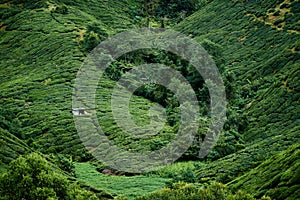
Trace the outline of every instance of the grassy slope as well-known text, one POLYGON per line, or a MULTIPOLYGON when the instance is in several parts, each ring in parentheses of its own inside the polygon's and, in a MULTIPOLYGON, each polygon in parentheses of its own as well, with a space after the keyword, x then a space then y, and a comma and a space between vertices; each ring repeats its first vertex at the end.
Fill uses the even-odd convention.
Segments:
POLYGON ((256 196, 262 196, 263 194, 275 197, 274 199, 300 199, 300 159, 299 161, 300 153, 300 143, 293 145, 289 148, 281 153, 273 156, 261 164, 244 175, 233 181, 228 184, 235 189, 245 189, 249 191, 253 191, 256 196))
MULTIPOLYGON (((198 38, 208 38, 222 46, 223 50, 222 55, 225 60, 224 65, 227 71, 233 72, 236 78, 235 82, 237 89, 234 101, 238 101, 241 97, 246 100, 240 102, 236 102, 236 106, 247 115, 249 124, 244 132, 245 138, 248 142, 261 140, 278 134, 279 127, 282 132, 290 130, 296 126, 299 118, 297 111, 300 87, 297 77, 299 77, 299 42, 299 32, 295 33, 290 33, 291 29, 285 30, 278 30, 267 24, 256 19, 253 15, 257 14, 255 12, 260 12, 268 16, 268 10, 275 8, 279 1, 273 0, 258 5, 252 1, 244 4, 240 3, 213 1, 205 7, 179 25, 177 29, 198 38), (255 8, 260 8, 261 10, 256 11, 255 8)), ((292 25, 296 26, 300 17, 298 13, 294 13, 295 21, 292 25)))
MULTIPOLYGON (((192 34, 198 41, 207 38, 222 46, 222 55, 225 61, 223 65, 226 71, 234 74, 235 96, 229 101, 233 108, 242 113, 238 121, 245 121, 246 126, 239 129, 247 144, 244 150, 211 163, 199 170, 198 175, 201 181, 209 179, 216 179, 225 183, 243 174, 258 165, 272 155, 284 150, 294 143, 299 143, 299 120, 299 109, 300 85, 298 79, 300 75, 299 64, 300 57, 299 48, 299 13, 296 9, 298 5, 289 1, 264 1, 260 3, 253 1, 242 3, 238 1, 216 1, 211 2, 199 11, 178 25, 176 29, 188 34, 192 34), (284 3, 290 5, 289 9, 280 9, 284 3), (276 25, 279 18, 283 20, 281 27, 276 25), (279 11, 280 15, 275 17, 272 10, 279 11)), ((257 188, 244 187, 250 192, 257 188)), ((280 164, 275 163, 274 168, 280 169, 280 164)), ((287 188, 283 187, 281 192, 287 192, 287 188)))
MULTIPOLYGON (((110 140, 114 140, 115 144, 120 145, 121 147, 130 151, 132 150, 137 151, 151 151, 161 146, 161 145, 168 144, 170 140, 174 137, 174 132, 172 127, 168 125, 165 125, 160 132, 156 135, 145 138, 140 139, 133 136, 130 136, 126 133, 118 126, 113 117, 111 109, 111 98, 114 84, 116 83, 107 78, 105 78, 99 81, 99 88, 96 95, 97 101, 97 114, 99 121, 99 123, 104 132, 108 136, 110 140)), ((133 95, 130 100, 129 110, 132 115, 132 120, 138 125, 142 127, 150 124, 149 110, 154 104, 154 103, 142 97, 137 96, 133 95)))
MULTIPOLYGON (((134 1, 117 1, 113 3, 106 1, 91 1, 87 2, 79 1, 51 1, 43 8, 29 9, 19 8, 12 5, 2 7, 2 13, 17 12, 13 14, 3 14, 1 25, 3 30, 0 30, 2 51, 0 64, 1 92, 1 105, 5 105, 6 109, 12 111, 20 127, 20 137, 27 140, 28 145, 45 153, 59 153, 72 154, 77 159, 89 159, 78 137, 75 129, 71 112, 71 97, 74 78, 86 55, 82 52, 78 43, 84 37, 87 25, 96 23, 109 34, 115 33, 131 27, 133 23, 131 18, 132 12, 131 8, 139 4, 134 1), (67 12, 62 14, 53 11, 65 5, 67 12)), ((163 141, 158 141, 153 137, 141 144, 139 140, 124 135, 114 122, 109 108, 110 104, 111 87, 114 83, 107 79, 99 83, 98 116, 106 134, 122 146, 128 149, 143 150, 150 150, 166 143, 172 138, 172 128, 166 126, 159 138, 163 141)), ((148 110, 152 105, 150 101, 137 97, 132 97, 132 111, 136 113, 136 119, 147 123, 148 119, 140 117, 147 114, 148 110)))
MULTIPOLYGON (((200 169, 198 174, 201 182, 210 179, 216 179, 223 182, 228 182, 261 164, 266 158, 284 150, 294 143, 299 142, 299 85, 297 77, 299 77, 299 28, 294 19, 299 20, 299 13, 293 13, 293 19, 287 14, 284 20, 284 11, 280 12, 280 17, 276 17, 273 10, 279 10, 280 1, 265 1, 258 5, 251 1, 243 4, 230 1, 215 0, 187 19, 176 28, 187 34, 191 34, 199 40, 206 38, 222 46, 226 69, 235 75, 236 92, 231 103, 237 110, 242 112, 246 119, 246 127, 240 129, 247 143, 247 148, 242 151, 206 165, 200 169), (275 21, 281 17, 285 22, 275 26, 275 21)), ((131 26, 132 22, 129 4, 136 5, 130 1, 69 1, 53 1, 44 8, 34 9, 20 9, 1 1, 0 42, 1 48, 0 59, 0 106, 13 111, 21 125, 20 132, 24 138, 34 138, 27 144, 46 153, 57 152, 69 153, 81 158, 85 152, 75 130, 71 113, 71 97, 73 80, 85 56, 78 47, 78 43, 88 24, 96 22, 110 34, 120 31, 131 26), (50 11, 64 3, 68 9, 68 14, 51 13, 50 11)), ((26 149, 26 145, 20 141, 16 140, 21 149, 26 149)), ((5 138, 12 137, 8 132, 0 131, 5 138)), ((112 127, 108 116, 106 123, 108 130, 112 127)), ((117 133, 112 130, 111 138, 118 138, 117 133)), ((14 158, 19 154, 13 151, 10 158, 14 158)), ((6 152, 5 147, 1 145, 1 151, 6 152)), ((239 181, 243 182, 243 178, 248 176, 244 175, 239 181)), ((121 142, 123 137, 118 137, 121 142)))
POLYGON ((12 134, 5 130, 1 128, 0 129, 0 147, 1 145, 0 152, 0 173, 4 171, 7 167, 7 166, 11 161, 15 159, 20 155, 30 152, 30 150, 28 146, 22 141, 16 137, 12 134))
POLYGON ((79 48, 78 41, 82 39, 88 24, 96 23, 100 24, 103 29, 109 33, 114 33, 129 27, 132 22, 130 18, 130 12, 128 4, 136 3, 128 1, 117 1, 113 2, 101 1, 50 1, 45 7, 32 9, 20 8, 12 4, 1 4, 0 41, 1 49, 0 54, 1 58, 0 65, 0 81, 1 95, 0 106, 13 112, 16 117, 16 121, 21 124, 20 131, 23 138, 34 138, 28 142, 30 146, 47 153, 56 152, 70 153, 81 158, 85 152, 77 135, 73 122, 73 118, 71 114, 71 104, 72 84, 78 70, 84 60, 85 56, 79 48), (67 9, 67 13, 63 14, 52 12, 56 7, 61 7, 64 2, 67 9))
POLYGON ((105 190, 115 195, 125 195, 129 199, 142 195, 146 193, 152 192, 165 186, 165 183, 171 179, 166 178, 162 178, 158 176, 141 176, 143 175, 129 177, 121 176, 105 175, 100 173, 96 170, 94 166, 88 163, 75 163, 76 169, 77 179, 84 181, 89 184, 96 188, 105 190))
MULTIPOLYGON (((68 10, 67 14, 54 13, 50 11, 62 5, 62 1, 51 1, 46 8, 30 9, 18 8, 13 5, 1 4, 2 19, 1 24, 1 45, 0 78, 1 98, 0 103, 3 108, 12 112, 13 117, 9 118, 11 127, 19 125, 17 133, 21 139, 25 139, 29 146, 44 153, 59 153, 71 154, 79 159, 84 159, 86 151, 81 144, 74 126, 71 111, 71 103, 72 85, 77 72, 86 55, 79 49, 78 41, 84 36, 87 25, 96 22, 111 35, 131 26, 129 4, 135 5, 134 1, 117 1, 113 2, 103 1, 80 1, 64 2, 68 10)), ((87 167, 77 170, 78 178, 98 188, 103 188, 115 194, 123 194, 131 196, 141 195, 164 186, 168 178, 137 176, 139 177, 113 177, 107 178, 98 173, 98 177, 93 177, 81 175, 88 172, 87 167)), ((124 139, 124 135, 120 134, 115 124, 113 124, 112 116, 107 114, 110 110, 110 102, 102 100, 110 95, 110 84, 114 84, 109 80, 105 80, 99 84, 99 117, 107 133, 127 148, 134 148, 138 150, 142 147, 147 149, 158 147, 154 140, 150 140, 150 146, 140 145, 138 141, 131 143, 131 146, 125 146, 131 142, 124 139)), ((1 149, 1 165, 5 166, 20 154, 24 154, 28 148, 26 144, 6 131, 1 129, 1 149), (15 138, 13 142, 9 137, 15 138)), ((131 110, 137 114, 136 119, 140 122, 147 123, 147 119, 141 118, 141 114, 147 114, 147 110, 153 103, 142 98, 133 96, 131 110)), ((93 169, 89 164, 82 164, 88 166, 91 171, 93 169)), ((167 127, 166 133, 170 132, 167 127)), ((86 187, 85 183, 81 184, 86 187)))

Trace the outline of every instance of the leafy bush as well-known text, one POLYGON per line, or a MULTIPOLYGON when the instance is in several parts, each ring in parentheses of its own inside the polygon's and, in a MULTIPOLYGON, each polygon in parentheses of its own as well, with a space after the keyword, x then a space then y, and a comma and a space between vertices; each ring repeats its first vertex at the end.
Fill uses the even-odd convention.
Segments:
POLYGON ((272 14, 275 16, 279 16, 280 15, 280 11, 276 11, 276 12, 272 14))
POLYGON ((179 17, 180 17, 180 14, 184 14, 187 16, 194 12, 196 9, 198 1, 192 0, 185 0, 181 1, 177 0, 170 0, 172 1, 166 0, 160 0, 159 2, 159 6, 158 6, 156 11, 158 16, 165 16, 174 18, 179 17))
POLYGON ((291 12, 295 13, 299 13, 300 11, 300 5, 299 1, 296 1, 292 2, 290 6, 291 8, 291 12))
POLYGON ((22 11, 19 7, 16 6, 12 6, 8 8, 0 8, 0 19, 5 20, 3 19, 8 19, 8 18, 16 15, 22 11))
POLYGON ((284 22, 284 20, 280 18, 281 19, 276 20, 274 23, 275 26, 280 24, 280 23, 284 22))
POLYGON ((147 0, 143 0, 142 2, 141 0, 142 5, 140 11, 139 12, 135 11, 134 14, 142 16, 147 18, 147 22, 149 26, 150 18, 151 18, 161 22, 161 28, 164 28, 165 24, 165 20, 167 20, 167 23, 171 22, 173 25, 173 23, 177 23, 181 21, 185 18, 190 15, 194 12, 199 8, 205 5, 208 1, 209 0, 204 0, 198 1, 200 0, 157 0, 151 1, 147 0))
POLYGON ((97 197, 91 193, 82 189, 75 183, 70 183, 67 178, 67 177, 55 171, 51 166, 42 156, 37 153, 33 153, 24 157, 22 156, 10 163, 9 168, 7 172, 1 175, 0 180, 0 195, 4 197, 4 199, 14 200, 25 199, 23 200, 38 199, 63 199, 67 200, 78 199, 97 199, 97 197))
POLYGON ((66 172, 71 173, 69 174, 75 176, 75 168, 74 164, 72 160, 72 157, 69 158, 71 159, 66 158, 64 155, 60 154, 56 155, 52 155, 52 156, 54 159, 56 165, 61 169, 66 172))
POLYGON ((61 6, 57 6, 53 12, 61 14, 67 14, 68 13, 68 9, 67 6, 63 5, 61 6))
POLYGON ((12 111, 2 108, 0 108, 0 127, 15 135, 17 137, 21 139, 24 139, 24 134, 22 134, 21 129, 21 123, 14 113, 12 111))
POLYGON ((106 31, 102 28, 100 24, 96 23, 92 23, 87 26, 87 30, 85 34, 84 35, 84 39, 81 43, 81 45, 82 49, 88 52, 89 52, 95 48, 100 42, 105 40, 106 39, 108 35, 106 31))
POLYGON ((156 174, 162 177, 168 178, 172 178, 177 175, 181 174, 182 171, 187 171, 185 170, 189 169, 193 171, 196 168, 200 168, 205 165, 204 163, 197 161, 187 161, 183 162, 176 162, 159 169, 153 172, 150 172, 156 174))
POLYGON ((166 183, 166 186, 172 188, 174 183, 178 182, 195 183, 197 181, 197 177, 195 173, 191 168, 186 168, 188 169, 182 170, 178 173, 180 174, 173 174, 175 175, 170 178, 173 178, 172 181, 166 183))

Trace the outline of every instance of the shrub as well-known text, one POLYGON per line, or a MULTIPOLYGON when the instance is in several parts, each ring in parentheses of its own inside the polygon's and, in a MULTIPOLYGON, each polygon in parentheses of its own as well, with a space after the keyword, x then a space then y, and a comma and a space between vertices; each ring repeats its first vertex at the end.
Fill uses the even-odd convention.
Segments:
POLYGON ((55 8, 54 12, 56 13, 63 14, 67 14, 68 12, 68 8, 64 5, 60 6, 59 6, 55 8))
POLYGON ((0 127, 15 135, 17 137, 21 139, 24 139, 24 135, 21 131, 21 123, 14 113, 14 112, 11 111, 7 109, 1 108, 0 109, 0 127))
POLYGON ((69 159, 64 156, 65 155, 59 154, 56 156, 53 155, 55 162, 56 165, 61 169, 71 174, 71 175, 75 176, 75 168, 74 164, 72 160, 72 157, 69 158, 71 159, 69 159))
POLYGON ((284 22, 284 20, 280 18, 281 19, 276 20, 274 23, 275 26, 280 24, 280 23, 284 22))
POLYGON ((297 1, 293 1, 295 2, 291 3, 290 7, 291 5, 291 12, 294 13, 299 13, 300 11, 300 3, 297 1))
POLYGON ((22 156, 15 160, 10 163, 8 171, 0 176, 0 196, 4 196, 4 199, 14 200, 25 199, 23 200, 36 199, 97 199, 96 196, 89 192, 82 189, 75 183, 70 183, 67 179, 67 177, 54 171, 50 164, 40 155, 37 153, 33 153, 24 157, 22 156))
POLYGON ((280 15, 280 11, 276 11, 273 15, 275 16, 279 16, 280 15))
POLYGON ((94 23, 87 26, 87 31, 84 36, 84 40, 82 41, 81 46, 84 51, 88 51, 89 52, 95 48, 100 42, 105 40, 106 39, 108 35, 104 29, 102 29, 100 24, 94 23))
POLYGON ((180 0, 182 1, 174 0, 168 1, 164 0, 160 0, 159 3, 159 5, 156 10, 157 15, 160 16, 177 17, 184 13, 188 16, 189 15, 193 13, 197 7, 198 1, 192 0, 180 0))
POLYGON ((188 168, 184 170, 181 170, 179 174, 175 174, 175 176, 171 177, 174 179, 171 181, 166 183, 168 187, 172 188, 173 184, 177 182, 178 182, 195 183, 197 180, 197 178, 194 172, 191 168, 188 168))

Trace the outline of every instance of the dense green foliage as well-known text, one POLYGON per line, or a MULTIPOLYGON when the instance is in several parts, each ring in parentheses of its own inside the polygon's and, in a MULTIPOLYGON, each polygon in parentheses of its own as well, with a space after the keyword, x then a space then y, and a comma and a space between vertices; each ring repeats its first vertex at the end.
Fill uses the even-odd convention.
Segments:
MULTIPOLYGON (((214 199, 223 200, 255 200, 255 198, 251 195, 241 191, 238 191, 235 195, 227 188, 223 185, 218 183, 214 183, 207 187, 200 187, 196 185, 191 184, 187 184, 183 182, 179 182, 173 185, 173 189, 165 188, 160 191, 155 192, 141 197, 138 197, 137 200, 178 200, 176 199, 185 200, 216 200, 214 199)), ((271 198, 266 197, 262 197, 261 200, 268 200, 271 198)))
MULTIPOLYGON (((199 150, 202 144, 198 141, 202 141, 209 127, 210 121, 208 116, 209 108, 209 93, 206 84, 201 76, 194 67, 185 60, 172 53, 161 50, 155 50, 143 49, 123 55, 108 68, 107 67, 105 75, 114 81, 118 81, 124 74, 135 66, 150 63, 160 63, 164 65, 169 66, 178 71, 184 76, 194 90, 200 105, 199 110, 201 114, 200 123, 198 133, 197 133, 193 144, 186 152, 181 159, 185 160, 194 159, 198 159, 199 150)), ((172 132, 176 132, 180 124, 180 105, 174 93, 165 87, 158 84, 150 83, 139 88, 133 93, 136 95, 141 96, 153 102, 159 103, 161 105, 166 109, 167 120, 172 132)), ((238 132, 236 125, 232 122, 228 121, 225 126, 224 132, 221 133, 221 138, 217 144, 216 147, 207 159, 210 160, 215 160, 244 148, 244 142, 241 135, 238 132)), ((108 80, 105 84, 102 80, 99 89, 99 99, 101 110, 99 117, 100 119, 104 115, 108 115, 110 102, 103 102, 104 99, 108 99, 113 89, 103 88, 103 85, 108 85, 108 80), (107 90, 109 95, 105 94, 107 90), (105 107, 106 113, 103 113, 105 107)), ((208 40, 204 40, 200 42, 216 60, 221 72, 225 71, 220 67, 223 60, 220 46, 208 40)), ((229 82, 232 79, 231 74, 224 72, 224 81, 227 88, 227 94, 230 95, 233 91, 233 84, 229 82)), ((159 148, 168 143, 161 136, 154 145, 159 148)), ((146 142, 134 139, 133 143, 143 143, 142 148, 145 149, 146 142)), ((233 112, 228 112, 228 117, 236 120, 233 112)), ((113 124, 109 128, 115 130, 119 128, 113 124)), ((133 108, 138 105, 137 101, 133 100, 133 108)), ((119 136, 122 130, 119 130, 115 131, 119 136)), ((168 134, 170 139, 175 136, 171 134, 168 134)), ((114 119, 112 117, 109 123, 114 119)), ((126 139, 123 143, 127 143, 126 139)), ((106 133, 111 135, 112 133, 106 133)))
POLYGON ((294 0, 270 0, 266 1, 244 0, 187 0, 181 1, 107 0, 36 0, 32 1, 20 0, 0 0, 0 177, 0 199, 65 199, 114 198, 108 194, 102 193, 103 188, 119 198, 160 199, 213 199, 269 199, 262 196, 267 195, 274 199, 299 199, 299 174, 300 106, 299 102, 300 96, 300 49, 299 2, 294 0), (167 110, 167 123, 158 134, 145 140, 128 135, 118 127, 111 112, 111 93, 117 79, 137 65, 151 63, 161 63, 172 67, 185 76, 197 94, 201 123, 194 143, 181 158, 179 162, 150 173, 128 177, 122 172, 124 176, 104 175, 99 172, 108 167, 98 162, 97 167, 85 162, 94 159, 83 146, 76 132, 71 111, 71 97, 76 74, 87 54, 100 42, 119 32, 136 27, 150 27, 148 26, 173 28, 192 37, 206 49, 215 61, 224 81, 228 103, 227 119, 220 138, 214 148, 206 158, 198 160, 198 152, 210 122, 209 113, 209 95, 206 84, 199 74, 185 61, 169 52, 147 49, 127 54, 115 61, 106 72, 106 77, 99 82, 96 98, 97 104, 97 115, 104 132, 114 144, 129 151, 140 152, 157 150, 166 145, 175 137, 179 122, 179 107, 177 98, 167 89, 155 84, 149 84, 139 88, 131 98, 130 109, 134 121, 141 126, 149 124, 149 108, 158 102, 167 110), (34 151, 46 154, 47 162, 40 154, 34 153, 27 156, 21 156, 34 151), (96 196, 82 188, 90 189, 96 196), (76 176, 80 184, 74 182, 76 176))
POLYGON ((0 152, 0 173, 6 169, 8 164, 12 161, 19 157, 19 156, 24 154, 30 152, 30 150, 28 146, 21 140, 17 138, 17 137, 5 130, 0 127, 0 147, 1 145, 0 152))
MULTIPOLYGON (((213 1, 177 26, 177 29, 191 35, 200 41, 207 38, 222 48, 222 57, 221 68, 225 68, 225 73, 231 74, 232 91, 229 96, 229 102, 228 123, 235 124, 235 131, 242 136, 245 148, 234 154, 227 156, 198 169, 197 173, 199 181, 203 183, 212 180, 227 183, 255 168, 269 157, 286 149, 295 143, 299 143, 299 81, 297 81, 299 74, 299 36, 297 20, 299 20, 299 13, 295 11, 296 2, 288 1, 259 1, 213 1), (278 26, 277 19, 281 19, 282 26, 278 26), (221 7, 225 8, 222 13, 218 11, 221 7), (276 11, 280 14, 275 16, 276 11)), ((266 189, 258 194, 269 194, 273 199, 278 199, 278 194, 272 192, 272 184, 266 185, 249 175, 253 188, 247 191, 252 192, 265 185, 266 189)), ((281 191, 287 195, 283 198, 295 198, 286 188, 281 191)), ((275 165, 273 169, 278 168, 278 174, 281 169, 279 165, 275 165)), ((267 178, 268 175, 261 175, 267 178)), ((292 156, 287 153, 287 157, 292 156)))
POLYGON ((136 15, 141 16, 146 18, 148 22, 148 27, 150 24, 150 19, 152 19, 156 22, 160 22, 160 28, 164 28, 171 25, 179 23, 181 21, 192 14, 197 10, 208 3, 210 1, 208 0, 151 0, 141 0, 142 6, 142 7, 141 11, 136 13, 136 15))
POLYGON ((40 8, 23 7, 12 2, 8 3, 1 1, 0 12, 0 35, 1 39, 0 82, 1 91, 0 108, 0 126, 21 139, 25 139, 30 147, 45 153, 57 153, 72 154, 76 159, 86 160, 91 158, 81 144, 74 126, 71 111, 71 104, 72 84, 78 70, 88 50, 95 45, 89 35, 93 33, 98 41, 109 34, 120 31, 131 26, 129 7, 126 11, 127 1, 117 1, 113 3, 114 7, 109 10, 106 1, 54 1, 48 2, 46 7, 40 8), (58 11, 63 6, 67 8, 67 13, 58 11), (123 10, 121 14, 118 10, 123 10))
POLYGON ((12 200, 29 199, 43 199, 47 200, 54 199, 63 199, 67 200, 80 199, 84 200, 87 199, 99 199, 92 193, 81 189, 78 184, 68 181, 67 177, 55 171, 47 161, 37 153, 33 153, 29 155, 24 157, 20 157, 12 162, 9 166, 8 171, 1 175, 0 180, 0 195, 6 199, 12 200))
POLYGON ((236 190, 237 188, 241 189, 245 189, 247 191, 254 191, 255 196, 261 196, 265 194, 274 198, 275 199, 300 199, 300 163, 299 159, 300 155, 300 143, 292 146, 279 154, 272 156, 257 167, 248 172, 244 175, 240 177, 229 183, 230 187, 236 190), (257 177, 254 180, 253 177, 257 177))

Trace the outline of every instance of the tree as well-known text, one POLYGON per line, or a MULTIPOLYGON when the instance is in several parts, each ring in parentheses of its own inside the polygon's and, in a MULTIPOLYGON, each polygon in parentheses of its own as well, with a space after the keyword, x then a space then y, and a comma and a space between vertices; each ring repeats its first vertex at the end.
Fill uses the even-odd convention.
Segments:
POLYGON ((144 17, 148 18, 147 19, 148 27, 151 19, 153 19, 160 20, 162 24, 162 29, 164 26, 164 20, 167 18, 172 18, 176 23, 180 21, 187 16, 191 15, 197 8, 200 3, 199 0, 147 0, 143 0, 142 3, 142 10, 144 14, 144 17))
POLYGON ((80 188, 76 183, 70 183, 67 178, 67 177, 55 171, 51 165, 42 156, 37 153, 33 153, 24 157, 22 156, 15 160, 10 163, 8 171, 0 176, 0 196, 4 196, 4 199, 15 200, 23 199, 25 200, 34 199, 38 200, 63 199, 67 200, 76 199, 98 199, 93 194, 80 188))
POLYGON ((196 0, 161 0, 159 1, 159 5, 157 8, 157 15, 161 17, 168 17, 172 18, 183 17, 187 16, 191 14, 197 9, 197 5, 198 1, 196 0))
POLYGON ((150 19, 154 18, 158 15, 157 14, 156 12, 159 5, 160 0, 144 0, 142 4, 142 9, 143 13, 147 19, 147 25, 149 28, 150 24, 150 19))
POLYGON ((100 44, 100 42, 104 41, 108 36, 107 32, 101 27, 101 24, 93 23, 94 24, 90 24, 87 26, 87 30, 85 34, 84 35, 84 39, 81 43, 82 49, 89 52, 93 50, 96 46, 100 44))

